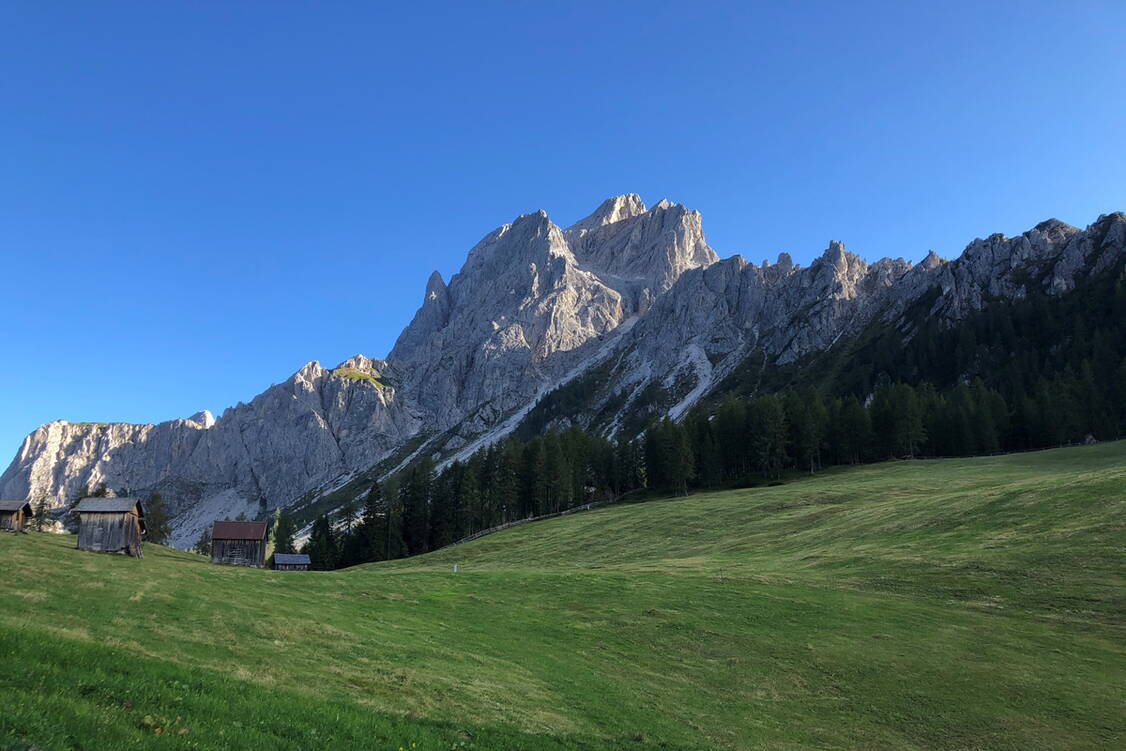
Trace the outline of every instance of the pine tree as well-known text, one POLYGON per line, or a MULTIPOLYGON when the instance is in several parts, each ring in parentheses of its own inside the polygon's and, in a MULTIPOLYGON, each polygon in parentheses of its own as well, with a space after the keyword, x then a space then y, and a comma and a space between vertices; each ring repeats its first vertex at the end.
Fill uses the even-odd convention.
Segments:
POLYGON ((454 462, 447 470, 432 480, 430 496, 430 516, 428 549, 433 550, 439 549, 453 543, 457 539, 455 529, 460 511, 457 490, 464 467, 460 462, 454 462))
POLYGON ((337 563, 337 552, 335 535, 327 515, 321 515, 313 524, 308 541, 303 549, 310 557, 310 570, 331 570, 335 568, 337 563))
POLYGON ((789 392, 783 399, 784 410, 790 433, 790 451, 797 465, 813 474, 821 460, 821 446, 825 435, 828 418, 825 408, 820 396, 816 392, 807 389, 801 393, 789 392))
POLYGON ((357 563, 385 560, 387 543, 386 539, 387 509, 383 498, 382 489, 378 481, 374 481, 365 495, 359 519, 353 530, 355 557, 357 563))
POLYGON ((297 528, 292 516, 284 509, 279 509, 275 523, 274 540, 274 553, 291 554, 296 552, 295 539, 297 528))
POLYGON ((729 394, 723 401, 718 409, 714 423, 716 441, 720 449, 724 475, 726 479, 739 480, 746 478, 749 472, 750 466, 748 462, 750 437, 747 431, 747 404, 729 394))
POLYGON ((672 491, 681 495, 688 495, 688 485, 695 476, 694 454, 687 430, 682 426, 666 418, 665 434, 669 443, 669 460, 668 477, 672 491))
POLYGON ((1117 427, 1116 436, 1121 436, 1126 430, 1126 357, 1124 357, 1115 374, 1114 389, 1117 395, 1117 427))
POLYGON ((386 561, 401 558, 408 554, 406 545, 403 536, 403 519, 398 476, 393 476, 385 479, 381 489, 384 505, 387 510, 384 543, 382 548, 386 561))
MULTIPOLYGON (((63 524, 66 531, 72 534, 77 534, 80 522, 80 516, 75 509, 84 498, 92 496, 88 485, 84 485, 72 496, 71 501, 64 516, 63 524)), ((104 484, 100 487, 104 491, 104 484)))
POLYGON ((499 450, 494 482, 493 501, 497 514, 492 523, 505 523, 516 519, 521 507, 519 470, 520 464, 520 450, 515 441, 509 441, 499 450))
POLYGON ((872 441, 872 423, 869 413, 854 395, 842 400, 840 415, 840 427, 838 432, 840 449, 846 462, 853 464, 859 463, 865 459, 872 441))
POLYGON ((429 551, 430 525, 430 498, 433 471, 430 461, 424 458, 411 466, 406 472, 406 476, 401 486, 399 495, 402 518, 402 533, 409 555, 415 555, 429 551))
POLYGON ((779 399, 773 396, 762 396, 753 400, 747 410, 751 455, 756 467, 766 478, 771 479, 779 477, 786 462, 787 425, 783 408, 779 399))
POLYGON ((198 540, 193 546, 192 550, 201 555, 210 556, 212 548, 211 530, 209 526, 203 532, 198 540))
POLYGON ((155 544, 165 544, 171 532, 167 513, 162 495, 158 492, 150 495, 145 507, 145 535, 147 540, 155 544))
POLYGON ((543 437, 536 436, 523 447, 520 483, 521 488, 520 511, 522 518, 528 518, 546 513, 549 501, 546 452, 543 437))
POLYGON ((474 463, 466 465, 460 477, 457 489, 459 513, 455 525, 455 539, 459 540, 477 531, 489 527, 483 504, 483 497, 477 477, 477 472, 474 463))
POLYGON ((701 426, 698 433, 699 437, 698 462, 698 476, 699 484, 705 488, 715 488, 722 482, 723 476, 722 456, 714 438, 710 425, 707 420, 700 420, 701 426))
POLYGON ((544 441, 544 472, 543 505, 538 513, 542 514, 551 513, 556 513, 568 507, 572 491, 572 481, 568 465, 562 449, 560 436, 553 431, 547 434, 544 441))
POLYGON ((43 531, 48 519, 47 497, 44 495, 39 495, 33 507, 32 525, 35 530, 39 532, 43 531))
POLYGON ((614 459, 613 492, 616 497, 642 486, 636 443, 619 436, 614 449, 614 459))

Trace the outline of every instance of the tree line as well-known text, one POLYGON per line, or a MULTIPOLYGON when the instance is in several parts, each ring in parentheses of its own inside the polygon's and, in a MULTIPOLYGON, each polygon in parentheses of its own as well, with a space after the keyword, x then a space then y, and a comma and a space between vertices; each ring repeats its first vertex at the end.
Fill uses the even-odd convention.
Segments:
POLYGON ((654 421, 640 438, 611 441, 574 427, 522 441, 512 436, 436 473, 429 459, 422 459, 383 483, 373 483, 360 503, 346 506, 332 520, 325 514, 315 521, 304 549, 310 556, 313 568, 323 570, 426 553, 478 532, 511 521, 563 511, 597 500, 611 500, 637 490, 686 495, 693 490, 741 487, 779 481, 787 471, 814 473, 828 466, 927 456, 968 456, 1117 438, 1126 426, 1126 362, 1122 363, 1117 385, 1099 384, 1089 367, 1042 378, 1014 404, 980 378, 940 391, 930 384, 885 383, 864 400, 852 395, 829 398, 811 387, 746 399, 728 395, 719 404, 695 409, 679 422, 666 418, 654 421))

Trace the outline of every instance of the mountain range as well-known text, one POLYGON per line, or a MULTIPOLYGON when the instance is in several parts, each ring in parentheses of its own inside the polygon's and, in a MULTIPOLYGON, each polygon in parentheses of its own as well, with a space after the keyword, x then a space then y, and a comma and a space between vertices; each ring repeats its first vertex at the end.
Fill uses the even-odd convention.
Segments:
POLYGON ((898 258, 868 262, 834 241, 810 266, 795 265, 787 254, 757 266, 736 255, 722 260, 706 242, 699 213, 664 199, 648 209, 636 194, 608 198, 591 215, 563 229, 542 211, 526 214, 490 232, 469 251, 464 267, 447 282, 435 271, 426 284, 422 305, 384 360, 357 355, 330 369, 310 361, 285 381, 215 417, 206 412, 154 425, 50 422, 30 433, 0 480, 0 498, 44 498, 60 509, 82 489, 103 484, 119 493, 163 495, 173 516, 173 544, 186 548, 215 518, 261 515, 279 507, 316 501, 360 476, 384 474, 425 453, 441 465, 524 428, 576 424, 608 434, 635 435, 656 415, 679 417, 736 371, 797 362, 875 324, 910 327, 905 312, 925 304, 927 316, 949 325, 997 300, 1013 300, 1035 290, 1057 295, 1072 290, 1082 278, 1114 266, 1126 250, 1126 215, 1109 213, 1083 230, 1050 219, 1011 239, 998 234, 971 242, 957 259, 945 261, 932 252, 917 266, 898 258))

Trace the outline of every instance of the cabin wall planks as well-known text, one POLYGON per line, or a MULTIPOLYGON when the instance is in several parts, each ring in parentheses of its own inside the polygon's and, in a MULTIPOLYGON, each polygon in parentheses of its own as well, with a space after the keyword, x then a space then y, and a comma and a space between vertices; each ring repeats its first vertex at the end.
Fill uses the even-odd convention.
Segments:
POLYGON ((101 513, 80 513, 80 520, 77 547, 84 550, 104 552, 125 552, 135 557, 141 557, 143 553, 142 532, 139 520, 133 513, 101 513))
POLYGON ((213 563, 259 567, 264 566, 266 544, 266 540, 247 540, 213 539, 211 559, 213 563))

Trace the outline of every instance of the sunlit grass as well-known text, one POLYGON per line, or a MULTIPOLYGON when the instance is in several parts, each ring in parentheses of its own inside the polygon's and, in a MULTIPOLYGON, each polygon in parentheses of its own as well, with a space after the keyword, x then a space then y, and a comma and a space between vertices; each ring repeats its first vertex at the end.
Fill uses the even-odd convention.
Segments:
POLYGON ((0 535, 0 650, 17 657, 0 674, 0 744, 21 742, 49 748, 303 748, 326 747, 448 749, 462 742, 481 748, 921 748, 1114 747, 1124 740, 1126 645, 1126 443, 1002 457, 885 464, 830 472, 780 486, 623 505, 519 527, 429 556, 329 573, 291 573, 217 567, 194 555, 148 545, 143 560, 74 551, 72 537, 0 535))

